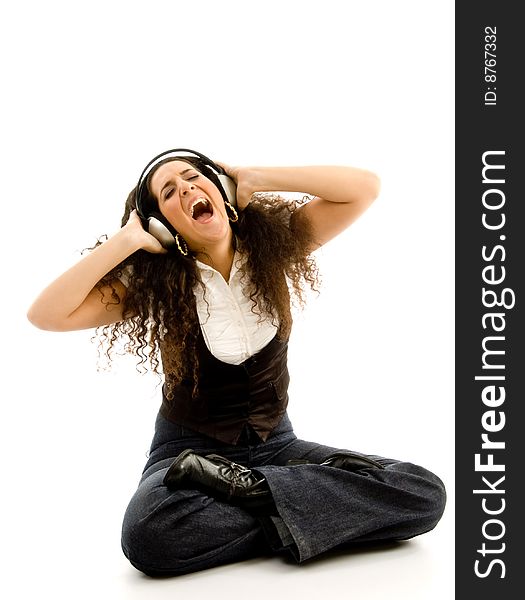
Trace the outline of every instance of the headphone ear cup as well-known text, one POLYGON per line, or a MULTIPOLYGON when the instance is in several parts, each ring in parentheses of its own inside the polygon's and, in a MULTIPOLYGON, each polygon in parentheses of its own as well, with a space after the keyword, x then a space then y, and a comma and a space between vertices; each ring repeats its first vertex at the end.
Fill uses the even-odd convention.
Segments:
POLYGON ((226 196, 227 201, 234 206, 237 206, 236 195, 236 185, 234 181, 226 174, 222 167, 214 163, 209 159, 205 159, 210 162, 204 163, 207 168, 212 173, 217 177, 222 188, 226 196))
POLYGON ((236 184, 231 178, 224 174, 219 174, 218 177, 221 184, 225 192, 229 202, 234 206, 238 205, 237 204, 236 199, 236 184))
POLYGON ((152 235, 167 249, 168 249, 176 244, 175 237, 176 233, 172 227, 162 215, 158 213, 152 213, 147 219, 147 231, 152 235))

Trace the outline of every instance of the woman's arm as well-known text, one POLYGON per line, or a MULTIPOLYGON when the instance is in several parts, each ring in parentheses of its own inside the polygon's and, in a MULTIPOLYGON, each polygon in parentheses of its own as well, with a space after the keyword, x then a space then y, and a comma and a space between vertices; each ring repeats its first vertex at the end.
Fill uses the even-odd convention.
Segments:
POLYGON ((112 282, 113 287, 108 285, 99 289, 96 285, 109 271, 140 248, 153 252, 165 252, 159 242, 152 236, 143 230, 137 215, 133 211, 127 224, 105 242, 60 276, 41 292, 28 311, 28 318, 32 324, 41 329, 53 331, 70 331, 106 325, 123 319, 122 309, 126 288, 118 279, 112 282), (119 296, 120 301, 117 305, 112 297, 113 291, 119 296))
POLYGON ((313 200, 298 209, 300 213, 308 218, 311 223, 316 246, 312 250, 323 245, 343 231, 357 219, 370 205, 379 194, 380 180, 374 173, 360 168, 337 166, 281 167, 231 167, 220 163, 237 183, 238 206, 242 209, 248 204, 253 193, 269 191, 300 192, 314 196, 313 200))

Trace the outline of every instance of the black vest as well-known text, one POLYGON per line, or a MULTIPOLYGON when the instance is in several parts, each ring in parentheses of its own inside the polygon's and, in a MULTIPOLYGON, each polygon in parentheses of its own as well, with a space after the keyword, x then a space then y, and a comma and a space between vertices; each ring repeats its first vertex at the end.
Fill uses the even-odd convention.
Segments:
POLYGON ((261 440, 265 441, 273 429, 278 425, 286 410, 288 402, 288 393, 289 375, 287 365, 287 341, 282 341, 275 337, 260 351, 239 365, 232 365, 215 358, 208 349, 201 331, 197 343, 197 349, 199 364, 197 396, 192 396, 193 382, 186 378, 173 388, 173 396, 169 401, 163 389, 163 400, 160 411, 165 418, 196 431, 229 444, 236 444, 244 427, 249 424, 261 440))

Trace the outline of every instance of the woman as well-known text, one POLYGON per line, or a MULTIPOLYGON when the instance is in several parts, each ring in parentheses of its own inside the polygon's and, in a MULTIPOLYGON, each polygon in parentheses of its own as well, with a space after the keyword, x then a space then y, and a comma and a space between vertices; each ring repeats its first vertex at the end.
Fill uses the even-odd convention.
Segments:
POLYGON ((121 335, 127 336, 129 348, 164 374, 163 396, 149 456, 139 485, 125 513, 121 546, 132 565, 150 576, 182 574, 268 552, 288 552, 301 562, 335 547, 357 542, 406 539, 433 529, 444 511, 445 492, 442 480, 422 467, 409 463, 333 448, 297 439, 286 413, 288 398, 287 342, 292 324, 290 304, 293 297, 302 302, 303 284, 317 285, 317 272, 311 253, 347 228, 373 202, 379 191, 378 177, 366 170, 348 167, 322 166, 284 168, 228 167, 193 151, 174 150, 163 153, 149 162, 127 201, 121 229, 46 288, 31 307, 27 317, 39 328, 61 331, 103 326, 102 337, 111 345, 121 335), (306 193, 314 199, 291 202, 269 193, 275 190, 306 193))

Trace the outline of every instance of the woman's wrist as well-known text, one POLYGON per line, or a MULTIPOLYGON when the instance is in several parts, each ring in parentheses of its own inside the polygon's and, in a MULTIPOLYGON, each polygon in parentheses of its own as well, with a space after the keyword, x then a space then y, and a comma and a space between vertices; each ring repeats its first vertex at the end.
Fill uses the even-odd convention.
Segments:
POLYGON ((264 192, 300 192, 309 193, 308 187, 311 187, 312 173, 312 168, 308 167, 284 167, 286 166, 272 167, 265 166, 263 167, 252 167, 246 168, 243 179, 245 186, 251 193, 264 192))
POLYGON ((120 246, 123 251, 128 252, 128 256, 142 248, 143 238, 143 232, 137 230, 128 223, 125 225, 112 235, 110 239, 114 239, 116 243, 120 246))

